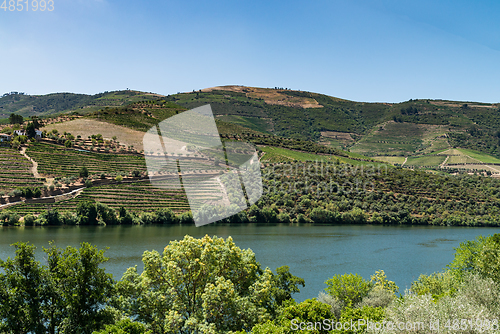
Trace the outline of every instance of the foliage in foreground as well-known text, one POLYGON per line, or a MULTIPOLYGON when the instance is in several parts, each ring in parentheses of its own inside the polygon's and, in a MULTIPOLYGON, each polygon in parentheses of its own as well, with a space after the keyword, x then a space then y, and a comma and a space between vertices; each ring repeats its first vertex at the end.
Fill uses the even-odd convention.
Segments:
POLYGON ((183 240, 171 242, 161 254, 156 251, 146 251, 143 256, 144 270, 139 274, 137 267, 129 268, 118 283, 99 266, 107 260, 101 251, 84 242, 79 249, 69 247, 63 250, 52 245, 46 250, 46 264, 35 261, 35 246, 23 243, 15 244, 17 257, 0 262, 0 333, 94 333, 98 334, 229 333, 241 334, 294 333, 301 329, 306 333, 498 333, 498 318, 500 314, 500 281, 496 270, 500 265, 500 234, 462 243, 457 249, 454 260, 445 272, 421 276, 404 295, 397 297, 398 287, 387 278, 383 270, 376 271, 369 282, 357 274, 335 275, 327 281, 325 291, 316 298, 297 303, 291 298, 305 282, 290 273, 287 266, 278 268, 276 274, 260 267, 252 250, 239 249, 230 238, 225 239, 206 236, 200 240, 187 236, 183 240), (338 328, 338 323, 354 323, 356 328, 338 328), (400 323, 409 324, 412 328, 397 328, 400 323), (433 330, 429 325, 438 323, 440 330, 433 330), (397 324, 388 328, 387 323, 397 324))
POLYGON ((0 324, 0 333, 91 333, 110 320, 111 315, 107 309, 100 307, 108 302, 113 293, 114 287, 112 276, 99 266, 107 260, 104 256, 104 251, 99 250, 87 243, 82 243, 79 249, 68 247, 63 250, 51 245, 48 249, 44 249, 48 263, 44 265, 35 260, 35 246, 24 243, 16 243, 16 255, 14 259, 0 260, 0 324))
POLYGON ((256 260, 253 251, 239 249, 230 237, 226 239, 205 237, 197 239, 187 236, 183 240, 170 242, 161 256, 157 251, 146 251, 143 256, 144 270, 142 274, 137 273, 137 267, 129 268, 118 283, 99 266, 107 261, 103 251, 83 242, 79 249, 69 247, 64 250, 52 246, 46 250, 47 264, 35 261, 35 246, 23 243, 16 244, 16 258, 0 262, 0 325, 0 333, 94 333, 163 333, 222 333, 241 330, 249 330, 258 323, 274 318, 279 307, 304 285, 304 280, 291 275, 287 266, 278 268, 276 274, 267 268, 263 270, 256 260))

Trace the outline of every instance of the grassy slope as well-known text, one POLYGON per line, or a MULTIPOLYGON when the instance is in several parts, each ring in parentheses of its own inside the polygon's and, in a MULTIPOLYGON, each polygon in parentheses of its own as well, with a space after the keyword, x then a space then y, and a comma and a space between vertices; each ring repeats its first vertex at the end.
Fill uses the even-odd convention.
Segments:
MULTIPOLYGON (((307 161, 327 161, 334 162, 338 160, 339 162, 344 163, 355 165, 378 165, 379 163, 370 162, 366 161, 361 161, 348 158, 340 156, 316 154, 304 152, 300 152, 288 149, 277 147, 260 147, 260 150, 265 153, 261 160, 264 163, 268 162, 273 163, 278 163, 287 161, 291 161, 295 160, 304 162, 307 161)), ((367 158, 360 156, 356 155, 356 158, 367 158)))
POLYGON ((434 100, 414 100, 393 104, 354 102, 314 93, 295 91, 238 87, 221 87, 207 91, 178 94, 166 98, 188 108, 210 103, 216 115, 224 119, 247 125, 258 119, 265 119, 268 125, 266 130, 280 136, 306 139, 316 141, 329 142, 338 147, 343 147, 347 143, 320 136, 322 131, 335 131, 353 134, 358 143, 353 148, 355 152, 373 155, 397 154, 412 155, 432 152, 448 147, 448 141, 443 138, 435 138, 443 134, 453 134, 450 138, 452 145, 472 149, 500 157, 500 143, 495 132, 500 126, 500 118, 497 105, 434 100), (299 98, 316 101, 321 108, 303 108, 291 106, 294 99, 299 98), (392 126, 393 131, 384 134, 378 132, 378 128, 385 123, 396 119, 401 126, 392 126), (479 131, 470 131, 475 126, 479 131), (383 142, 389 136, 389 142, 383 142))

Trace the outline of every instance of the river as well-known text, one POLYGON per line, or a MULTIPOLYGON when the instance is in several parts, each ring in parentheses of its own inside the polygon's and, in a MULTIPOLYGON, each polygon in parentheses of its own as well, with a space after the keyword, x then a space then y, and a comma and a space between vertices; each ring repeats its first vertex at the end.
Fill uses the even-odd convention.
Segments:
POLYGON ((288 225, 284 224, 272 225, 246 224, 242 225, 216 225, 212 224, 200 227, 175 225, 171 226, 148 225, 143 226, 69 227, 0 227, 0 258, 5 259, 14 255, 14 247, 8 246, 18 241, 28 241, 37 246, 38 258, 43 263, 42 247, 48 247, 48 242, 54 240, 58 247, 77 246, 82 242, 88 242, 101 248, 109 247, 105 254, 111 259, 104 266, 118 280, 127 268, 136 265, 142 270, 141 255, 146 250, 158 250, 160 253, 169 241, 182 239, 186 233, 196 238, 206 235, 223 237, 232 236, 237 246, 252 249, 261 265, 275 270, 278 266, 289 265, 291 273, 305 279, 306 285, 294 298, 299 301, 315 297, 327 286, 323 283, 335 274, 357 273, 368 279, 377 270, 384 269, 389 280, 395 281, 402 293, 422 273, 429 274, 441 270, 453 260, 454 250, 462 241, 475 239, 479 234, 485 236, 500 232, 500 228, 409 226, 339 225, 334 226, 316 225, 288 225))

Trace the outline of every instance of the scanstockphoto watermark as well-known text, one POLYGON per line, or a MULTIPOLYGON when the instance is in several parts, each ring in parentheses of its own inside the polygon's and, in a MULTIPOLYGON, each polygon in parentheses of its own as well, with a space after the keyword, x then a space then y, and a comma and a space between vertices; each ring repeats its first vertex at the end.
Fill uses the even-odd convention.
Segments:
POLYGON ((1 4, 0 6, 0 10, 3 10, 5 12, 44 12, 46 11, 51 12, 55 10, 55 2, 52 0, 0 0, 1 4))
POLYGON ((438 320, 433 320, 426 322, 414 322, 410 321, 404 322, 383 321, 377 322, 365 319, 351 320, 348 322, 341 322, 331 319, 324 319, 323 321, 311 322, 302 322, 295 318, 291 322, 291 331, 332 330, 339 330, 357 332, 364 332, 368 330, 375 333, 380 332, 415 332, 424 331, 428 333, 453 332, 459 333, 462 332, 473 332, 488 333, 492 331, 496 331, 500 328, 498 319, 450 319, 443 323, 438 320))
POLYGON ((371 192, 375 191, 376 177, 387 173, 388 169, 387 165, 378 164, 356 165, 338 164, 321 161, 306 163, 302 163, 291 165, 275 165, 264 168, 263 175, 268 185, 268 191, 275 192, 300 192, 321 194, 330 193, 342 193, 347 194, 352 193, 371 192))
POLYGON ((351 320, 347 322, 341 322, 331 319, 324 319, 323 321, 313 322, 301 322, 297 319, 293 319, 291 322, 291 330, 295 331, 316 330, 339 330, 357 332, 362 332, 365 330, 373 330, 377 331, 382 330, 402 330, 410 331, 425 330, 426 324, 422 322, 397 322, 397 323, 389 321, 375 322, 365 319, 351 320))

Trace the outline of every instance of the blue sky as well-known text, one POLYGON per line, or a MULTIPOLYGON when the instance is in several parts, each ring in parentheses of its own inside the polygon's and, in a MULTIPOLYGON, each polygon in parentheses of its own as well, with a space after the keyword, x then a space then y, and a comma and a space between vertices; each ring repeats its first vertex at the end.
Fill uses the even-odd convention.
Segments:
POLYGON ((233 84, 263 87, 285 87, 317 92, 358 101, 399 102, 414 98, 448 99, 466 101, 500 102, 500 20, 496 17, 500 10, 500 1, 361 0, 329 1, 198 1, 54 0, 54 12, 14 12, 0 10, 0 92, 21 91, 30 94, 42 94, 65 91, 90 94, 126 88, 168 94, 221 85, 233 84))

